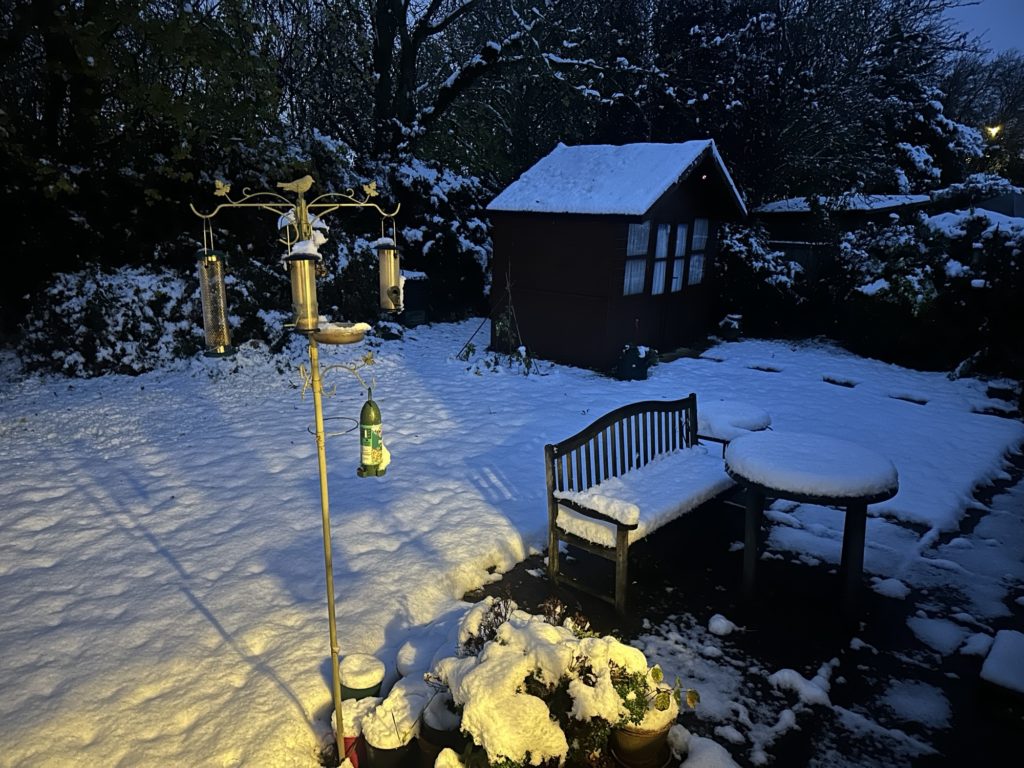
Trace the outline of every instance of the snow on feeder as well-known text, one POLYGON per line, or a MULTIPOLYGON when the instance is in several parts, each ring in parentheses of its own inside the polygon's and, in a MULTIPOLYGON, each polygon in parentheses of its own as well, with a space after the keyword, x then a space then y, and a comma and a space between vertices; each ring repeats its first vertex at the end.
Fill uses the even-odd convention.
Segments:
POLYGON ((197 253, 202 305, 204 331, 207 350, 206 354, 210 356, 224 356, 232 352, 228 317, 225 284, 225 253, 201 249, 197 253))

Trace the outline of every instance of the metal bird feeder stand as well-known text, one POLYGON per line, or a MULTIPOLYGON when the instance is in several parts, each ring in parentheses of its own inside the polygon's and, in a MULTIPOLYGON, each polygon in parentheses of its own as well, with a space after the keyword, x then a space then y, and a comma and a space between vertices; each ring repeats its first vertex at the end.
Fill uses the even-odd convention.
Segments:
MULTIPOLYGON (((394 220, 399 210, 386 211, 372 200, 378 196, 375 182, 363 185, 361 197, 351 188, 342 193, 326 193, 308 201, 304 197, 315 182, 310 176, 276 186, 296 196, 294 202, 278 192, 245 190, 237 201, 230 198, 230 186, 217 180, 214 194, 225 199, 207 214, 189 206, 203 222, 203 249, 198 253, 205 333, 209 354, 222 355, 230 353, 230 332, 227 317, 223 254, 213 250, 212 219, 224 209, 255 208, 278 214, 278 228, 286 234, 280 241, 288 248, 285 257, 291 284, 294 329, 307 337, 310 373, 305 385, 312 389, 315 422, 332 670, 332 691, 336 722, 335 736, 340 753, 343 733, 338 640, 335 604, 324 421, 322 402, 323 392, 322 373, 338 367, 353 373, 367 391, 367 400, 362 409, 360 421, 361 452, 358 476, 384 476, 390 455, 382 442, 380 412, 372 397, 372 390, 358 374, 359 364, 340 364, 321 369, 317 343, 345 344, 361 340, 368 326, 360 324, 321 323, 316 290, 316 268, 322 260, 317 247, 327 239, 320 230, 327 229, 321 217, 344 208, 374 209, 382 216, 382 237, 377 243, 380 274, 380 307, 386 311, 402 311, 401 286, 394 220), (390 222, 392 237, 384 237, 384 221, 390 222)), ((365 356, 362 365, 372 362, 372 355, 365 356)))

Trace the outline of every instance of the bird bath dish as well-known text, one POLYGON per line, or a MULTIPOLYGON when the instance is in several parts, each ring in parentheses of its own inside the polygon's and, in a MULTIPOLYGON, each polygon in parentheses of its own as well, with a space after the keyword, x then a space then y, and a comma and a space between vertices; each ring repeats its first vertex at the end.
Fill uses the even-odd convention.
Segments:
POLYGON ((343 323, 333 322, 321 324, 321 327, 311 335, 317 342, 327 344, 348 344, 360 341, 364 338, 366 332, 371 329, 368 323, 355 323, 347 322, 343 323))

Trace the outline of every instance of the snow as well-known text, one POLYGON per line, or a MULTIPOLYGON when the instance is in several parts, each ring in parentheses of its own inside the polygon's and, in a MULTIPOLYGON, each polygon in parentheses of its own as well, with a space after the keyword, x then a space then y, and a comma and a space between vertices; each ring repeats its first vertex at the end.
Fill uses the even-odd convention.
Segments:
POLYGON ((941 690, 931 685, 918 681, 904 681, 898 680, 892 682, 880 701, 902 720, 917 722, 931 728, 946 728, 950 723, 951 709, 949 702, 941 690))
MULTIPOLYGON (((818 197, 818 204, 832 209, 846 211, 868 211, 881 212, 905 207, 922 205, 930 201, 930 195, 914 194, 886 195, 849 194, 833 198, 818 197)), ((796 197, 771 202, 760 206, 753 213, 806 213, 812 209, 807 197, 796 197)))
MULTIPOLYGON (((299 342, 286 349, 287 365, 243 344, 233 359, 197 359, 175 370, 78 380, 17 374, 8 357, 0 355, 0 619, 0 755, 13 767, 76 762, 91 765, 317 765, 316 752, 330 729, 330 670, 315 443, 308 430, 314 414, 295 370, 307 353, 299 342)), ((865 570, 918 588, 945 589, 952 578, 963 585, 963 608, 979 619, 1006 615, 1024 580, 1023 492, 1019 488, 997 498, 968 537, 973 547, 939 545, 937 532, 957 529, 972 501, 972 489, 1004 475, 1003 456, 1024 442, 1024 424, 980 412, 999 403, 986 395, 987 382, 899 368, 823 345, 754 341, 720 344, 701 357, 658 363, 645 381, 622 383, 582 370, 553 365, 546 375, 516 376, 502 368, 478 376, 479 366, 454 357, 480 321, 408 329, 403 340, 320 348, 324 366, 375 353, 374 390, 394 460, 385 479, 358 479, 358 435, 329 439, 327 446, 341 656, 368 652, 386 663, 385 691, 453 653, 464 595, 545 546, 543 444, 576 433, 601 413, 640 399, 671 399, 695 390, 699 402, 726 399, 766 409, 778 431, 814 431, 883 447, 900 473, 900 494, 870 508, 865 570), (926 407, 892 398, 892 392, 921 392, 926 407), (857 383, 848 389, 823 382, 824 375, 857 383)), ((701 692, 700 717, 739 723, 737 690, 751 670, 699 649, 724 647, 702 618, 686 658, 668 657, 669 639, 644 638, 648 660, 664 650, 667 679, 677 673, 701 692)), ((767 547, 838 559, 843 513, 812 504, 786 510, 794 524, 773 523, 767 547)), ((355 380, 342 373, 329 376, 325 415, 340 422, 357 418, 365 393, 355 380)), ((917 754, 929 747, 844 710, 844 722, 917 754)), ((767 751, 784 717, 738 726, 754 748, 767 751)), ((433 691, 414 688, 405 698, 425 702, 433 691)))
POLYGON ((644 215, 665 192, 688 175, 704 157, 710 155, 727 184, 740 211, 746 213, 742 199, 719 154, 713 140, 707 139, 672 144, 644 143, 621 145, 589 145, 569 146, 561 144, 530 168, 491 201, 487 207, 489 211, 592 214, 644 215))
POLYGON ((979 220, 986 224, 981 237, 990 235, 997 230, 1001 230, 1005 234, 1014 237, 1024 237, 1024 218, 1008 216, 1004 214, 984 209, 975 209, 946 212, 925 218, 925 223, 933 229, 951 238, 965 237, 966 233, 966 225, 969 220, 979 220))
POLYGON ((709 619, 708 626, 708 630, 713 634, 719 636, 725 636, 731 633, 737 629, 737 625, 721 614, 715 614, 709 619))
POLYGON ((1000 630, 996 635, 990 651, 984 662, 980 673, 981 679, 1019 694, 1024 694, 1024 634, 1014 630, 1000 630))
POLYGON ((356 654, 345 655, 339 662, 340 678, 341 684, 348 688, 355 689, 365 689, 373 687, 381 683, 385 675, 385 666, 383 662, 369 654, 356 654))
POLYGON ((907 624, 920 641, 944 656, 949 655, 956 651, 967 637, 968 632, 957 624, 947 619, 914 616, 907 619, 907 624))
MULTIPOLYGON (((595 510, 628 525, 638 525, 627 534, 631 544, 731 487, 735 484, 725 473, 720 457, 709 453, 706 447, 699 445, 659 456, 643 466, 607 480, 583 491, 556 491, 555 496, 595 510)), ((559 526, 567 532, 604 546, 615 547, 616 528, 611 524, 585 517, 560 504, 558 515, 559 526)))
POLYGON ((726 448, 725 461, 730 470, 748 480, 784 493, 839 499, 870 496, 895 489, 898 484, 896 468, 889 459, 866 447, 843 439, 807 433, 773 431, 752 433, 733 440, 726 448))
POLYGON ((896 578, 887 578, 883 579, 874 579, 872 587, 876 593, 895 599, 904 599, 910 594, 910 588, 902 581, 896 578))
POLYGON ((771 424, 771 415, 765 410, 745 402, 729 401, 718 399, 711 399, 698 402, 698 433, 702 436, 728 441, 748 432, 767 429, 771 424))

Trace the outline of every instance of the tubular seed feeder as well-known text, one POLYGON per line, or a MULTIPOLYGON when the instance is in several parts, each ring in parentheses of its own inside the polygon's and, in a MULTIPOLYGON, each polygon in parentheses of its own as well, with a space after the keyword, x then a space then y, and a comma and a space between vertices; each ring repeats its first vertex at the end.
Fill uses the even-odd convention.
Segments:
POLYGON ((197 252, 203 314, 205 338, 208 356, 224 356, 232 353, 229 325, 227 315, 227 307, 224 277, 225 254, 218 251, 208 251, 204 249, 197 252))
MULTIPOLYGON (((385 220, 391 220, 392 237, 379 239, 377 248, 380 271, 380 306, 384 311, 401 312, 402 304, 398 249, 394 237, 395 231, 394 218, 400 209, 388 212, 371 200, 378 196, 375 182, 363 184, 361 198, 351 188, 342 193, 326 193, 306 202, 305 195, 315 182, 310 175, 291 182, 278 183, 278 188, 296 195, 294 202, 276 192, 243 190, 242 198, 235 200, 230 199, 230 185, 216 181, 214 195, 226 199, 205 215, 190 205, 192 210, 203 222, 203 249, 198 253, 205 335, 209 354, 224 355, 231 351, 224 279, 224 254, 213 250, 212 219, 224 208, 256 208, 278 214, 278 229, 284 232, 281 242, 288 248, 285 258, 290 278, 294 329, 307 337, 311 373, 308 382, 313 394, 318 465, 332 669, 332 694, 336 718, 336 742, 341 750, 343 732, 339 662, 339 647, 336 622, 324 424, 322 404, 322 372, 318 355, 318 343, 345 344, 360 341, 368 327, 364 324, 321 324, 316 291, 316 268, 322 260, 317 247, 327 240, 321 231, 328 229, 321 217, 342 208, 373 208, 382 216, 382 234, 385 220)), ((382 476, 385 466, 367 468, 361 465, 358 476, 382 476)), ((368 391, 368 397, 362 411, 376 409, 368 391)), ((380 443, 379 409, 375 428, 380 443)), ((355 367, 341 365, 357 375, 355 367)))

